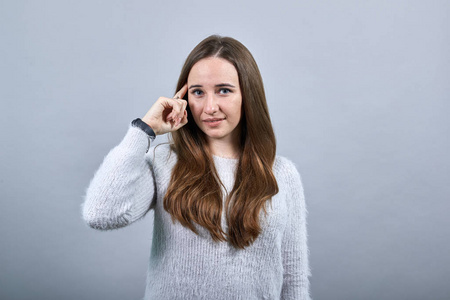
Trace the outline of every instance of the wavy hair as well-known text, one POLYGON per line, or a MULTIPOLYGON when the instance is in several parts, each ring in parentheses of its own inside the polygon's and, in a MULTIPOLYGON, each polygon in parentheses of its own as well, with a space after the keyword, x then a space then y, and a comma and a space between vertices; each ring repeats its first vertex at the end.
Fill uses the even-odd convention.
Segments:
MULTIPOLYGON (((172 217, 173 222, 177 221, 197 234, 194 223, 206 228, 215 242, 227 241, 237 249, 243 249, 251 245, 261 232, 260 217, 261 208, 267 214, 265 205, 278 191, 278 185, 272 169, 276 153, 276 142, 266 101, 263 83, 257 64, 249 51, 243 44, 232 38, 213 35, 200 42, 187 57, 178 80, 176 91, 180 90, 187 81, 190 70, 201 59, 212 57, 222 58, 234 65, 238 74, 242 98, 242 114, 240 124, 240 156, 235 176, 234 186, 223 205, 222 183, 215 168, 213 159, 205 135, 193 121, 189 122, 177 131, 172 132, 172 150, 177 153, 178 160, 173 170, 167 192, 164 198, 164 208, 172 217), (224 232, 221 225, 222 209, 226 209, 226 219, 228 226, 228 232, 224 232)), ((187 92, 183 99, 188 100, 187 92)), ((191 113, 188 104, 188 117, 191 113)))

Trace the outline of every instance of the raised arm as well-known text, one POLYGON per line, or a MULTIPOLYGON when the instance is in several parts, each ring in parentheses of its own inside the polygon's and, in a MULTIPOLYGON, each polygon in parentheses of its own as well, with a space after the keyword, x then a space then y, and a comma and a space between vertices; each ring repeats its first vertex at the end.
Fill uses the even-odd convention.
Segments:
POLYGON ((186 84, 172 98, 160 97, 153 105, 143 118, 136 123, 131 123, 125 136, 121 143, 110 151, 95 174, 86 192, 85 200, 82 206, 83 217, 89 226, 96 229, 105 230, 123 227, 143 217, 156 203, 156 186, 152 166, 151 151, 147 153, 149 140, 146 132, 158 135, 177 130, 187 123, 186 101, 182 99, 188 89, 186 84))
POLYGON ((146 214, 155 202, 155 188, 151 165, 145 158, 148 145, 148 141, 147 134, 139 128, 130 125, 127 132, 122 141, 107 154, 98 170, 97 170, 86 191, 85 200, 82 206, 82 211, 83 217, 87 224, 93 228, 101 230, 113 229, 123 227, 137 220, 146 214))
POLYGON ((293 163, 286 160, 285 168, 288 190, 287 196, 288 212, 288 219, 282 242, 283 252, 284 279, 283 283, 281 299, 304 300, 310 299, 309 288, 309 279, 310 273, 308 253, 306 220, 307 212, 303 188, 300 176, 293 163))

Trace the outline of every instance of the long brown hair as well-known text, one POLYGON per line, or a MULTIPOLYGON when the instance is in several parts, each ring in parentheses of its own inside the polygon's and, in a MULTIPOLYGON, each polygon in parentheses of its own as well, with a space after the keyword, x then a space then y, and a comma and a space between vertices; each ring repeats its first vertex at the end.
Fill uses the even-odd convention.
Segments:
MULTIPOLYGON (((170 183, 164 199, 164 209, 171 214, 173 221, 177 220, 183 225, 198 234, 194 222, 209 230, 213 241, 228 241, 236 248, 243 249, 252 244, 261 232, 259 216, 262 208, 267 215, 265 205, 278 191, 278 185, 272 170, 276 152, 276 143, 266 101, 262 78, 254 58, 245 46, 233 38, 214 35, 205 39, 194 48, 187 58, 181 71, 176 90, 180 90, 187 81, 190 70, 199 60, 210 57, 217 57, 225 59, 235 66, 238 74, 242 98, 242 109, 240 141, 241 154, 236 171, 234 187, 228 196, 225 203, 228 232, 224 232, 221 226, 221 217, 223 206, 222 184, 215 168, 205 135, 192 120, 177 131, 172 132, 172 148, 177 154, 178 160, 173 170, 170 183)), ((189 117, 191 113, 188 104, 187 111, 189 117)), ((183 97, 187 100, 187 94, 183 97)))

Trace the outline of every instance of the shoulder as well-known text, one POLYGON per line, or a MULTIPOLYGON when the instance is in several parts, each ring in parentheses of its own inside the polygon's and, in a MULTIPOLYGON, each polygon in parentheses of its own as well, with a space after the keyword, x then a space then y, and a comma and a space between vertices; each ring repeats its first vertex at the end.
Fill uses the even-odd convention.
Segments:
POLYGON ((289 159, 283 156, 277 155, 273 167, 273 171, 280 189, 297 190, 303 191, 303 186, 301 176, 295 164, 289 159))
POLYGON ((274 162, 273 169, 274 172, 276 176, 278 175, 284 177, 289 177, 296 176, 300 177, 300 175, 295 164, 289 159, 285 157, 278 155, 277 155, 274 162))

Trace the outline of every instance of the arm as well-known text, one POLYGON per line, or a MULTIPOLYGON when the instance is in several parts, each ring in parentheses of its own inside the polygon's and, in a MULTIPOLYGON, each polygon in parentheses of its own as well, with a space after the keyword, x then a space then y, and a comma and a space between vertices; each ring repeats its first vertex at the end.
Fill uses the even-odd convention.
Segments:
POLYGON ((156 200, 155 185, 151 167, 145 158, 148 142, 147 134, 139 128, 130 125, 124 138, 119 145, 113 148, 104 159, 98 170, 97 170, 86 191, 85 200, 82 206, 82 214, 85 221, 90 227, 101 230, 105 230, 119 228, 128 225, 144 216, 154 204, 156 200))
POLYGON ((182 99, 187 91, 187 83, 171 98, 161 97, 154 103, 141 122, 130 124, 127 133, 121 143, 110 151, 97 171, 88 188, 82 208, 83 217, 90 226, 96 229, 105 230, 123 227, 143 217, 156 204, 156 187, 150 163, 145 160, 145 155, 147 151, 148 141, 146 130, 157 135, 177 130, 188 122, 186 109, 187 101, 182 99), (146 128, 147 124, 152 129, 146 128), (139 128, 133 126, 145 126, 139 128))
POLYGON ((309 290, 309 278, 310 274, 308 254, 306 221, 307 211, 305 201, 303 188, 300 176, 292 162, 288 161, 286 167, 285 175, 287 179, 287 185, 288 191, 287 193, 288 217, 282 243, 283 254, 284 277, 281 298, 285 300, 290 299, 310 299, 309 290))

